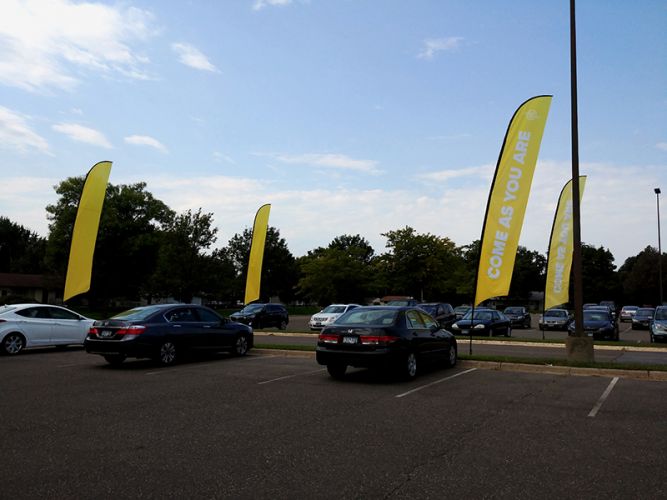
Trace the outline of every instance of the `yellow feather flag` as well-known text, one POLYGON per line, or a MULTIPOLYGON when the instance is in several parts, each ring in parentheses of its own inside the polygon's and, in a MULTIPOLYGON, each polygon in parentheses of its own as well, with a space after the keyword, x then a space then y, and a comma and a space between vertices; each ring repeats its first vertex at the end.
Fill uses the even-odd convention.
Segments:
POLYGON ((256 214, 253 228, 246 285, 245 298, 244 303, 248 304, 260 298, 260 288, 261 274, 265 243, 268 226, 268 222, 271 205, 267 204, 259 208, 256 214))
POLYGON ((517 109, 508 127, 497 165, 488 201, 481 241, 481 248, 474 306, 491 297, 506 296, 509 292, 516 254, 532 180, 551 101, 551 96, 537 96, 526 101, 517 109))
MULTIPOLYGON (((568 302, 569 298, 569 284, 573 250, 573 217, 572 208, 573 198, 572 180, 570 179, 565 185, 561 192, 552 228, 548 253, 547 272, 544 303, 545 310, 568 302)), ((581 202, 587 176, 579 176, 579 197, 581 202)))
POLYGON ((79 294, 87 292, 90 288, 93 258, 99 223, 107 185, 112 163, 108 161, 102 161, 93 166, 86 177, 80 199, 73 231, 64 292, 63 301, 79 294))

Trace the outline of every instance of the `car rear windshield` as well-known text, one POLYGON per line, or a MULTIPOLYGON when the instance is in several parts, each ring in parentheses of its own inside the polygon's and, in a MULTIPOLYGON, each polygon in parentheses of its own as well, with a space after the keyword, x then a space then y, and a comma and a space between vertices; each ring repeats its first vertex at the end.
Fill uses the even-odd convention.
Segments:
POLYGON ((360 309, 358 308, 351 311, 338 318, 335 325, 357 325, 380 326, 386 326, 394 324, 398 314, 398 310, 378 309, 360 309))
POLYGON ((505 309, 504 313, 507 314, 523 314, 523 308, 519 307, 509 307, 505 309))
POLYGON ((144 320, 162 309, 158 306, 152 307, 148 307, 144 307, 131 309, 120 313, 115 315, 110 319, 117 319, 133 321, 144 320))
POLYGON ((609 321, 609 316, 606 312, 593 310, 584 310, 583 313, 583 317, 585 321, 609 321))
POLYGON ((345 306, 338 306, 330 305, 323 309, 321 313, 338 314, 345 312, 345 306))

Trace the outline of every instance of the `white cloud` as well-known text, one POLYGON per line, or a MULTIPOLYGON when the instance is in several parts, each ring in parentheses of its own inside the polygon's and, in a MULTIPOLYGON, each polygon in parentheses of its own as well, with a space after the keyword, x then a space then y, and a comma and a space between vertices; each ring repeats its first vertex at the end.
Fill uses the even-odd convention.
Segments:
POLYGON ((307 154, 294 155, 284 154, 271 154, 267 155, 280 162, 285 164, 306 165, 328 168, 348 170, 370 173, 381 173, 377 168, 378 161, 354 159, 342 154, 331 154, 309 153, 307 154))
POLYGON ((148 136, 137 135, 133 135, 124 138, 125 143, 135 145, 139 145, 148 146, 154 148, 163 153, 167 153, 167 148, 155 138, 148 136))
POLYGON ((667 151, 667 142, 660 142, 656 144, 656 148, 657 148, 663 151, 667 151))
POLYGON ((256 0, 253 5, 253 10, 258 11, 266 7, 271 6, 285 6, 291 4, 293 0, 256 0))
POLYGON ((433 59, 438 52, 452 52, 459 49, 463 40, 463 37, 446 37, 448 38, 427 39, 423 41, 423 46, 417 57, 421 59, 433 59))
POLYGON ((195 47, 189 44, 181 43, 173 43, 171 47, 174 52, 178 55, 178 61, 187 66, 200 70, 214 72, 220 72, 208 59, 204 54, 195 47))
POLYGON ((132 7, 125 8, 94 3, 75 3, 69 0, 3 0, 0 5, 0 83, 32 91, 45 91, 52 88, 71 90, 78 84, 82 70, 112 74, 116 73, 134 79, 144 79, 149 78, 144 68, 149 59, 139 53, 130 45, 137 40, 142 40, 155 33, 151 26, 152 16, 149 12, 132 7))
POLYGON ((109 149, 113 146, 102 133, 94 129, 77 124, 71 123, 61 123, 52 126, 53 130, 69 136, 72 140, 109 149))
POLYGON ((417 178, 423 180, 431 182, 440 182, 444 183, 453 179, 469 177, 474 177, 491 180, 494 171, 495 165, 489 164, 485 165, 455 169, 450 169, 431 172, 416 175, 417 178))
POLYGON ((26 117, 15 112, 7 108, 0 106, 0 148, 5 149, 16 150, 22 152, 26 152, 31 150, 35 150, 42 153, 49 154, 49 146, 46 140, 29 127, 26 117))

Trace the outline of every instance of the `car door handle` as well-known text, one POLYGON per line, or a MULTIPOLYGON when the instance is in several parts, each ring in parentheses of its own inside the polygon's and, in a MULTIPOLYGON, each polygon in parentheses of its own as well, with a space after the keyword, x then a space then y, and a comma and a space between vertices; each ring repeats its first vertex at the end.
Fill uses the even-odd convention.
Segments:
POLYGON ((209 329, 211 328, 211 325, 205 325, 202 327, 209 329))
POLYGON ((174 324, 176 325, 171 325, 175 328, 180 328, 183 326, 179 324, 174 324))

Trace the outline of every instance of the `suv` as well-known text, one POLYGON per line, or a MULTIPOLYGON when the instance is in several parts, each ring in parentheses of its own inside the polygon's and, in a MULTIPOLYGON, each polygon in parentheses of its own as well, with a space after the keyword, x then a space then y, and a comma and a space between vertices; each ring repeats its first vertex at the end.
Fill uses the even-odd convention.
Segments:
POLYGON ((286 329, 289 320, 289 316, 285 306, 278 304, 273 304, 253 303, 244 307, 242 310, 232 314, 230 320, 246 324, 250 326, 254 329, 259 329, 273 326, 282 330, 286 329))
POLYGON ((510 319, 512 327, 531 328, 531 316, 529 312, 526 307, 516 306, 505 307, 503 313, 510 319))
POLYGON ((458 319, 451 304, 435 302, 433 303, 422 303, 417 306, 431 315, 439 323, 442 328, 449 330, 454 322, 458 319))

